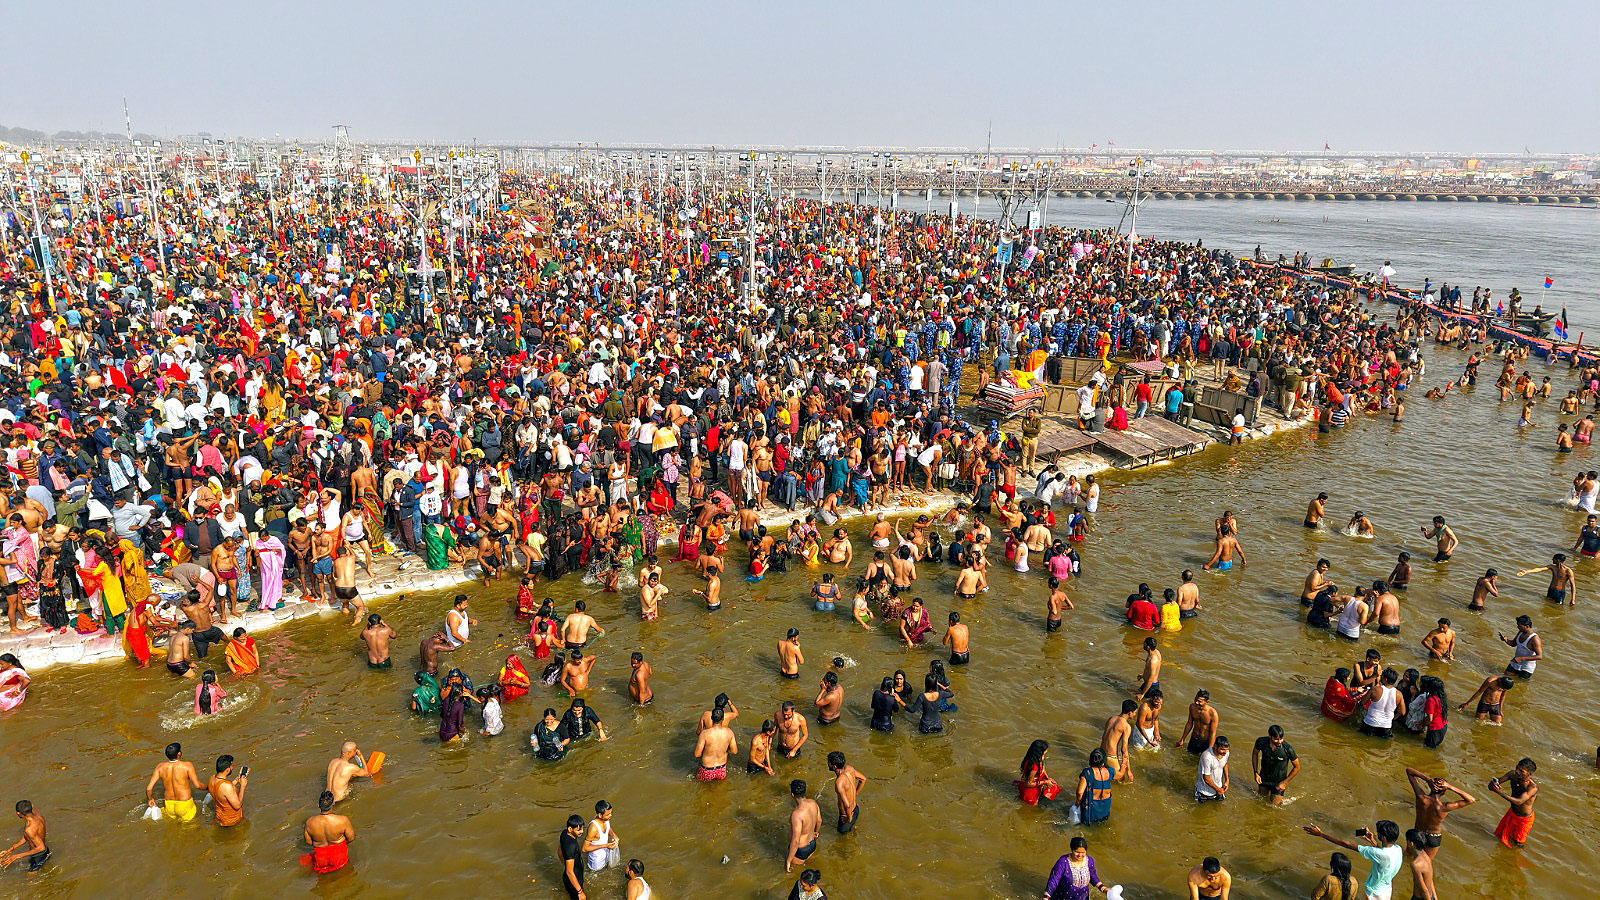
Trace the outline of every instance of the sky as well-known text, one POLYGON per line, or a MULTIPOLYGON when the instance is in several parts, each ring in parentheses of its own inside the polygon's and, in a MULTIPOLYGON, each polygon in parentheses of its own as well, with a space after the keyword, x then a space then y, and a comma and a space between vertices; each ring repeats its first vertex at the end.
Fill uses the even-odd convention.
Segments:
POLYGON ((994 147, 1135 147, 1222 150, 1334 150, 1600 152, 1600 18, 1590 0, 1292 3, 1148 0, 1144 3, 744 2, 681 0, 591 2, 362 0, 231 2, 63 0, 8 5, 7 77, 0 80, 0 125, 122 133, 125 96, 138 132, 326 140, 341 122, 355 141, 678 143, 982 148, 992 126, 994 147))

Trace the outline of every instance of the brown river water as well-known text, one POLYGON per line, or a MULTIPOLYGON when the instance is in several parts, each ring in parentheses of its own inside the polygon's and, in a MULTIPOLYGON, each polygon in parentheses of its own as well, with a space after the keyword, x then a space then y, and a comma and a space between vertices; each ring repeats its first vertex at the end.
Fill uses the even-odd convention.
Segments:
MULTIPOLYGON (((564 607, 583 596, 606 629, 589 699, 613 733, 609 743, 588 742, 555 766, 532 759, 526 737, 544 705, 566 706, 543 687, 505 707, 506 733, 448 748, 437 743, 436 724, 405 711, 418 637, 441 622, 452 591, 391 600, 377 607, 400 632, 393 671, 369 672, 356 633, 330 617, 302 619, 260 636, 263 671, 244 682, 223 674, 232 706, 212 721, 191 722, 193 681, 114 665, 64 666, 39 673, 25 707, 0 719, 6 803, 26 796, 47 818, 55 856, 46 873, 27 882, 32 897, 85 897, 173 888, 195 895, 257 896, 310 890, 320 895, 390 897, 429 891, 559 897, 557 835, 569 812, 590 817, 595 799, 611 801, 623 859, 643 858, 656 897, 784 897, 794 877, 783 874, 789 778, 807 778, 825 821, 815 864, 834 898, 1034 897, 1071 835, 1086 833, 1103 879, 1138 897, 1179 896, 1187 870, 1207 854, 1222 858, 1243 897, 1309 896, 1334 847, 1299 832, 1310 821, 1343 835, 1383 817, 1411 827, 1405 764, 1443 775, 1479 795, 1479 804, 1453 815, 1437 866, 1442 896, 1589 897, 1600 859, 1589 833, 1600 814, 1593 711, 1600 695, 1579 643, 1595 617, 1594 562, 1579 563, 1579 607, 1563 611, 1543 600, 1544 576, 1508 577, 1572 543, 1582 515, 1559 504, 1577 467, 1600 468, 1593 449, 1555 456, 1553 403, 1536 413, 1537 427, 1518 432, 1516 403, 1497 404, 1490 373, 1477 391, 1428 402, 1414 389, 1403 427, 1374 415, 1333 436, 1299 430, 1134 473, 1111 473, 1062 632, 1044 634, 1044 575, 992 567, 990 592, 960 606, 974 634, 973 664, 951 670, 959 712, 946 716, 947 733, 923 737, 904 716, 893 735, 868 729, 870 694, 882 676, 903 668, 918 681, 938 649, 906 650, 885 631, 863 632, 847 615, 813 612, 805 596, 815 572, 799 568, 754 586, 730 577, 724 611, 712 617, 688 597, 696 578, 672 563, 661 621, 641 624, 636 594, 602 595, 570 576, 547 589, 564 607), (1204 616, 1162 640, 1168 750, 1135 754, 1136 785, 1117 785, 1111 821, 1085 830, 1069 826, 1061 803, 1022 807, 1011 784, 1030 739, 1049 740, 1051 773, 1070 783, 1139 674, 1139 633, 1118 625, 1124 597, 1142 580, 1159 591, 1210 557, 1212 518, 1225 506, 1237 511, 1250 564, 1225 575, 1201 574, 1204 616), (1381 743, 1318 716, 1321 686, 1333 669, 1376 645, 1389 663, 1443 675, 1455 704, 1510 658, 1492 636, 1524 611, 1536 619, 1548 659, 1508 696, 1505 727, 1478 725, 1459 712, 1439 752, 1406 735, 1381 743), (741 746, 785 698, 807 711, 832 656, 848 656, 846 719, 813 735, 801 759, 778 762, 779 779, 732 773, 724 784, 693 781, 694 721, 720 690, 733 695, 741 746), (1297 586, 1320 555, 1344 587, 1385 576, 1401 548, 1418 559, 1399 637, 1366 636, 1358 646, 1303 626, 1297 586), (205 780, 218 753, 253 767, 242 828, 141 821, 144 784, 168 740, 179 740, 205 780), (326 765, 345 739, 389 754, 387 770, 338 807, 358 829, 351 868, 318 882, 297 864, 301 823, 313 810, 326 765), (1230 801, 1196 808, 1194 759, 1174 746, 1188 698, 1207 687, 1234 747, 1230 801), (1483 786, 1525 755, 1539 762, 1538 821, 1525 851, 1504 850, 1491 834, 1505 806, 1483 786), (1304 766, 1282 809, 1248 796, 1250 746, 1273 722, 1283 725, 1304 766), (857 831, 841 838, 824 754, 838 748, 868 777, 857 831), (1340 526, 1359 507, 1376 521, 1377 538, 1362 540, 1299 526, 1309 496, 1329 491, 1329 522, 1340 526), (1460 628, 1458 662, 1430 665, 1416 643, 1440 614, 1460 628), (788 626, 800 627, 808 661, 798 683, 777 677, 774 645, 788 626), (1445 514, 1463 540, 1455 559, 1437 566, 1417 526, 1445 514), (638 648, 656 667, 654 706, 627 703, 628 653, 638 648), (1484 615, 1464 609, 1475 578, 1489 565, 1505 571, 1504 594, 1484 615)), ((474 643, 447 658, 484 684, 526 630, 511 614, 514 580, 471 591, 474 643)), ((953 567, 924 566, 917 587, 941 627, 952 604, 953 567)), ((1429 386, 1459 373, 1461 358, 1429 347, 1429 386)), ((616 869, 589 877, 590 897, 621 897, 622 874, 616 869)), ((6 894, 24 891, 20 863, 3 875, 6 894)))

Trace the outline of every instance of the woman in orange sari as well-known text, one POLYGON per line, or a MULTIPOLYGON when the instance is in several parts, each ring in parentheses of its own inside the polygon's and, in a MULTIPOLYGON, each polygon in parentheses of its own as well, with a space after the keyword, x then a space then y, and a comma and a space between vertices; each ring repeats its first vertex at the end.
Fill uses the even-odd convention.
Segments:
POLYGON ((531 680, 517 654, 511 654, 506 659, 505 665, 500 669, 497 680, 502 690, 501 697, 502 701, 510 701, 528 693, 531 685, 531 680))

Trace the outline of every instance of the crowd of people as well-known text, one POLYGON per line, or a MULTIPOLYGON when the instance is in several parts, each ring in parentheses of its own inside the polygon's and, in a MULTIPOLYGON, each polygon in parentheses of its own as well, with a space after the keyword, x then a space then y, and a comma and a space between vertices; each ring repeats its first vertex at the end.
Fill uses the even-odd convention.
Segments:
MULTIPOLYGON (((162 654, 173 677, 196 677, 195 713, 208 715, 227 701, 214 670, 200 671, 215 644, 239 678, 260 666, 255 640, 233 620, 298 597, 347 611, 374 668, 389 668, 391 629, 360 593, 377 559, 393 554, 435 570, 473 566, 486 582, 520 577, 514 608, 531 622, 528 647, 573 700, 563 713, 547 707, 529 738, 539 758, 554 761, 604 724, 585 700, 588 633, 604 633, 580 602, 565 618, 538 597, 539 583, 583 576, 616 591, 637 571, 642 618, 658 615, 664 546, 703 577, 706 609, 720 608, 735 555, 752 583, 795 562, 856 563, 842 517, 878 512, 852 602, 853 620, 917 645, 936 629, 928 602, 913 589, 918 564, 959 567, 943 640, 956 667, 973 652, 958 606, 986 591, 991 540, 1015 571, 1046 570, 1046 631, 1059 627, 1102 485, 1038 464, 1039 418, 1030 413, 1014 426, 967 417, 974 389, 1058 378, 1063 357, 1163 361, 1161 386, 1106 368, 1079 391, 1080 407, 1116 427, 1162 411, 1175 418, 1206 365, 1227 387, 1331 431, 1364 411, 1403 420, 1405 390, 1421 373, 1422 311, 1409 307, 1393 322, 1364 312, 1359 293, 1191 245, 1060 229, 1015 239, 1019 265, 999 267, 995 223, 898 213, 880 230, 871 211, 795 198, 774 206, 750 293, 743 259, 715 249, 708 235, 741 229, 747 197, 709 184, 691 198, 703 211, 688 251, 676 224, 657 229, 644 213, 690 199, 602 180, 524 174, 505 178, 500 206, 480 209, 471 229, 416 225, 398 204, 366 204, 350 186, 277 204, 251 182, 183 186, 163 200, 159 222, 135 205, 51 219, 47 237, 57 266, 49 283, 13 228, 0 276, 10 315, 0 325, 0 429, 11 484, 0 496, 9 629, 118 635, 135 666, 162 654), (910 493, 945 489, 962 496, 955 510, 916 519, 908 536, 882 511, 910 493), (451 274, 448 283, 412 271, 422 245, 451 274), (778 535, 762 522, 780 510, 799 523, 778 535)), ((440 655, 465 644, 473 623, 463 594, 422 642, 412 710, 440 718, 440 740, 459 739, 475 703, 488 736, 503 730, 501 703, 526 693, 534 680, 516 654, 479 689, 458 667, 438 679, 440 655)), ((1159 744, 1160 651, 1151 646, 1141 689, 1078 778, 1073 811, 1084 825, 1109 817, 1113 782, 1132 780, 1128 741, 1159 744)), ((887 731, 908 710, 921 733, 938 734, 955 706, 942 660, 920 682, 901 670, 882 678, 870 725, 887 731)), ((1198 757, 1197 800, 1228 794, 1227 742, 1201 690, 1181 738, 1198 757)), ((703 717, 695 750, 700 781, 720 780, 738 748, 728 701, 703 717)), ((342 867, 353 828, 327 796, 305 831, 320 873, 342 867)), ((751 773, 807 741, 806 719, 786 702, 747 748, 751 773)), ((1200 611, 1198 591, 1188 573, 1161 609, 1145 586, 1128 604, 1136 626, 1175 628, 1200 611)), ((1299 765, 1276 725, 1253 749, 1257 785, 1275 803, 1299 765)), ((583 897, 579 857, 609 833, 608 811, 593 824, 574 816, 561 839, 569 895, 583 897)), ((1102 884, 1080 838, 1051 875, 1048 897, 1080 897, 1102 884)), ((817 844, 818 806, 796 779, 787 867, 803 866, 817 844)), ((854 827, 864 777, 835 752, 840 834, 854 827)), ((1024 802, 1056 797, 1036 741, 1017 784, 1024 802)), ((21 705, 29 679, 16 655, 0 655, 0 708, 21 705)), ((1210 569, 1248 564, 1231 515, 1223 515, 1210 569)), ((1189 876, 1197 897, 1227 896, 1230 875, 1209 858, 1189 876)), ((1394 671, 1357 670, 1344 703, 1385 696, 1394 671)), ((839 718, 838 665, 819 682, 818 724, 839 718)), ((795 628, 777 645, 781 675, 797 679, 804 657, 795 628)), ((650 664, 634 653, 631 700, 648 704, 650 664)), ((830 572, 811 591, 821 611, 844 599, 830 572)), ((189 816, 188 790, 166 785, 168 815, 189 816)), ((639 860, 629 863, 629 898, 650 895, 639 860)), ((794 895, 818 898, 820 873, 806 869, 794 895)), ((1481 701, 1498 716, 1504 690, 1485 682, 1481 701)))

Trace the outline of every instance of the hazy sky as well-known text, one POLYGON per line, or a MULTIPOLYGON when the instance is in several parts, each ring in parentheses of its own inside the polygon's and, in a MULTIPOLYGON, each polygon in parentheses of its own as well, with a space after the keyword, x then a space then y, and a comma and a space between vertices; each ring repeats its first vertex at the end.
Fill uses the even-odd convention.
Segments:
POLYGON ((996 147, 1104 146, 1215 149, 1388 149, 1600 151, 1600 19, 1591 0, 1525 0, 1516 4, 1471 2, 1170 2, 1122 3, 788 2, 679 0, 591 2, 288 0, 137 3, 62 0, 7 5, 7 76, 0 90, 0 125, 122 132, 122 96, 132 105, 136 131, 326 139, 334 123, 347 123, 355 140, 678 142, 982 147, 991 119, 996 147))

